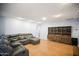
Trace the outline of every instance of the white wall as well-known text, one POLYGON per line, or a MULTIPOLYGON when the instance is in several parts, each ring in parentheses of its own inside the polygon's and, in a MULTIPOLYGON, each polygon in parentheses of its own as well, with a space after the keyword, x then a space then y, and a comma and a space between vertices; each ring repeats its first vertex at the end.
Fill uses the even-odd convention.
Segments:
POLYGON ((36 24, 28 22, 15 19, 7 18, 5 20, 5 34, 11 34, 24 33, 32 33, 35 37, 36 33, 36 24))
POLYGON ((47 40, 48 31, 48 27, 52 27, 63 26, 72 26, 72 37, 78 38, 78 43, 79 41, 79 21, 73 20, 67 21, 69 20, 65 20, 63 21, 59 21, 47 22, 42 24, 40 30, 40 35, 41 39, 43 39, 47 40))
POLYGON ((0 16, 0 36, 2 32, 2 28, 1 30, 2 27, 1 26, 2 22, 1 24, 2 21, 0 16))
POLYGON ((4 19, 1 15, 0 17, 0 35, 4 34, 4 26, 5 28, 4 23, 4 19))

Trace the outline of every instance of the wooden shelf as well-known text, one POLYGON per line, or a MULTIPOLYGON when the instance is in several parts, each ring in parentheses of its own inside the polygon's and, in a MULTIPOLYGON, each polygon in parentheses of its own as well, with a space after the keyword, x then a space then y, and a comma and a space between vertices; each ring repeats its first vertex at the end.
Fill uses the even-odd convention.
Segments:
POLYGON ((71 39, 71 26, 65 26, 63 27, 48 27, 48 39, 52 41, 62 42, 63 43, 72 44, 71 39))

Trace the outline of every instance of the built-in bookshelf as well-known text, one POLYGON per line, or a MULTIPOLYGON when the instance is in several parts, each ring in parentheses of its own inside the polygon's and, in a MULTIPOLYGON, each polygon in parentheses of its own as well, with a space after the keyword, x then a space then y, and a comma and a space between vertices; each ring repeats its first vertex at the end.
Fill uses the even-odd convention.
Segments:
POLYGON ((48 39, 52 41, 60 42, 70 44, 72 44, 71 35, 71 28, 73 27, 69 26, 63 26, 61 27, 48 27, 48 39))

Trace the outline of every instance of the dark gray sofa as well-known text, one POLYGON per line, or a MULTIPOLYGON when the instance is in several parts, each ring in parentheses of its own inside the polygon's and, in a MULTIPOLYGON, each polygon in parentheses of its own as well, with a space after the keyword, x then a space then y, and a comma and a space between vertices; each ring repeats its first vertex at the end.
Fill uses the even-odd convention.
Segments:
POLYGON ((18 42, 15 42, 12 46, 10 42, 11 41, 9 41, 6 39, 2 38, 1 40, 0 38, 0 56, 29 56, 29 50, 25 48, 24 47, 23 45, 18 42))
POLYGON ((18 42, 24 45, 27 44, 29 44, 30 43, 35 45, 36 44, 40 43, 40 39, 35 37, 34 38, 32 34, 18 34, 16 35, 9 35, 8 38, 11 42, 18 42))
POLYGON ((0 55, 2 55, 2 56, 28 56, 29 55, 29 50, 25 48, 23 45, 29 44, 29 43, 34 44, 34 45, 40 43, 40 39, 35 37, 33 37, 33 35, 32 34, 13 34, 13 35, 2 35, 2 36, 0 36, 0 38, 2 39, 2 41, 0 41, 1 43, 0 43, 0 55), (1 37, 2 37, 2 38, 1 37))

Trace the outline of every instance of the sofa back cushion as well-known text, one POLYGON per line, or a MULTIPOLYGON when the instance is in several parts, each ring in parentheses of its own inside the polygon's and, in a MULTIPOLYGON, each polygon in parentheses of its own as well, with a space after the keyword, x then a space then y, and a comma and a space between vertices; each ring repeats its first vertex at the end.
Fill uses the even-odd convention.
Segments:
POLYGON ((29 39, 33 37, 33 35, 31 34, 27 34, 23 36, 25 37, 23 38, 29 39))

